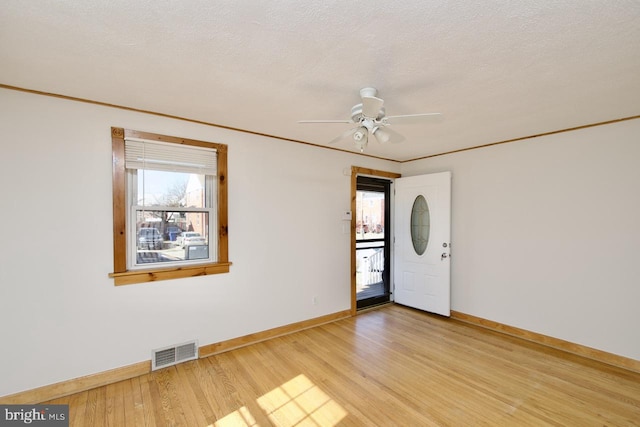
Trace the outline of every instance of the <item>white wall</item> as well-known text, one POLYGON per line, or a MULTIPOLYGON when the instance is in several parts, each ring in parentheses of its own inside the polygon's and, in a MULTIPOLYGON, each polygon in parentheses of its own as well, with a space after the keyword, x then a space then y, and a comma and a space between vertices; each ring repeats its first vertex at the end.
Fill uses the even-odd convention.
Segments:
POLYGON ((640 360, 640 194, 640 119, 420 160, 403 164, 401 170, 405 176, 449 170, 453 172, 452 193, 452 309, 634 359, 640 360))
POLYGON ((342 173, 352 165, 399 172, 400 164, 330 150, 144 114, 25 93, 0 89, 0 133, 2 137, 0 163, 1 204, 0 209, 0 321, 3 326, 0 360, 0 396, 116 368, 150 359, 151 349, 195 339, 204 345, 344 310, 350 309, 349 234, 343 234, 342 211, 350 209, 350 178, 342 173), (110 126, 223 143, 229 145, 229 243, 231 272, 227 274, 116 287, 108 275, 113 269, 110 126), (319 304, 312 305, 314 295, 319 304))

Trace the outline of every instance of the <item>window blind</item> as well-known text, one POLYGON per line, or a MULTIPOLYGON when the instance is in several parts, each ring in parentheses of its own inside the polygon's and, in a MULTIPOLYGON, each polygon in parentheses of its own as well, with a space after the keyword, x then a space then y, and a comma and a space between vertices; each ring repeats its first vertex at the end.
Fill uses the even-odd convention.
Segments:
POLYGON ((131 138, 125 140, 125 167, 129 169, 143 169, 211 175, 216 175, 217 169, 217 154, 215 148, 209 148, 144 140, 131 138))

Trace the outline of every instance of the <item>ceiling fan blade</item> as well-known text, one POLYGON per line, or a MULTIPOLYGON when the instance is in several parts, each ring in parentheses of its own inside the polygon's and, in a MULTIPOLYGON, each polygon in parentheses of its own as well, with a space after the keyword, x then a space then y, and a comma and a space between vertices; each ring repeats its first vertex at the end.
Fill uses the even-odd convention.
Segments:
POLYGON ((369 118, 377 118, 379 115, 384 102, 383 99, 372 96, 362 96, 362 115, 369 118))
POLYGON ((378 127, 373 133, 377 140, 381 143, 397 143, 402 142, 406 139, 404 136, 388 127, 378 127))
POLYGON ((439 121, 442 117, 442 113, 425 113, 421 114, 400 115, 392 116, 386 116, 382 121, 387 124, 414 124, 423 123, 429 121, 439 121))
POLYGON ((308 123, 355 123, 351 120, 300 120, 302 121, 297 122, 303 124, 308 123))
POLYGON ((347 138, 354 134, 358 129, 358 127, 356 127, 348 130, 332 140, 327 143, 330 144, 334 144, 341 141, 342 140, 347 138))

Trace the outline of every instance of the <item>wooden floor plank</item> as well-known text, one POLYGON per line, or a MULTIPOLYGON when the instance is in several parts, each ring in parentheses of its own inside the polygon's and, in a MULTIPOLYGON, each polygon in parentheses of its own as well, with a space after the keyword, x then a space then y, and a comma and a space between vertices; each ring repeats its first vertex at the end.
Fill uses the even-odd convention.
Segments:
POLYGON ((196 381, 192 381, 194 367, 198 364, 198 361, 192 361, 175 366, 176 375, 175 378, 177 382, 176 388, 180 395, 180 399, 184 402, 183 405, 187 420, 192 425, 207 426, 215 421, 211 408, 201 388, 201 384, 196 381))
MULTIPOLYGON (((85 426, 105 426, 107 421, 106 412, 106 386, 102 386, 88 391, 87 399, 85 407, 86 421, 85 426)), ((71 412, 76 409, 70 406, 69 411, 71 412)))
POLYGON ((124 404, 125 398, 123 383, 122 381, 106 385, 106 420, 108 426, 119 427, 125 427, 125 413, 126 405, 124 404))
POLYGON ((70 426, 92 426, 109 425, 211 427, 246 426, 440 426, 444 425, 551 426, 640 426, 640 374, 597 362, 454 320, 395 305, 388 305, 359 315, 206 358, 163 369, 143 376, 49 402, 70 405, 70 426))
POLYGON ((123 382, 124 391, 125 395, 124 400, 124 415, 125 425, 130 426, 137 426, 144 427, 148 426, 145 417, 143 401, 139 378, 133 378, 123 382))
POLYGON ((161 402, 162 412, 168 425, 173 426, 184 426, 195 425, 191 415, 184 409, 180 394, 177 388, 178 384, 175 383, 176 369, 172 366, 152 373, 151 377, 157 385, 157 391, 160 396, 161 402))
POLYGON ((69 427, 78 427, 84 425, 85 418, 85 412, 88 393, 85 391, 68 396, 67 401, 63 404, 68 404, 70 408, 74 408, 74 411, 69 413, 69 427))
POLYGON ((156 398, 149 383, 151 376, 150 374, 146 374, 137 378, 140 392, 141 403, 144 415, 144 425, 150 427, 161 426, 165 424, 156 422, 156 405, 153 403, 156 398))

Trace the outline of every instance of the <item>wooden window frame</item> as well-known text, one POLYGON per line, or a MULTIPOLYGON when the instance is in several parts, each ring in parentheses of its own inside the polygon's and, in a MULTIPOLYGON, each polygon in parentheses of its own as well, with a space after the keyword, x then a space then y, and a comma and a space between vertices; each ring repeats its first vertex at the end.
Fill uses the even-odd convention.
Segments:
POLYGON ((228 273, 230 265, 228 253, 228 199, 227 176, 227 145, 175 137, 120 128, 111 127, 112 147, 113 219, 113 241, 114 271, 108 275, 114 279, 115 286, 214 274, 228 273), (127 213, 125 155, 125 138, 133 138, 217 149, 217 207, 218 229, 218 258, 216 262, 165 268, 152 268, 140 270, 127 270, 127 213))

